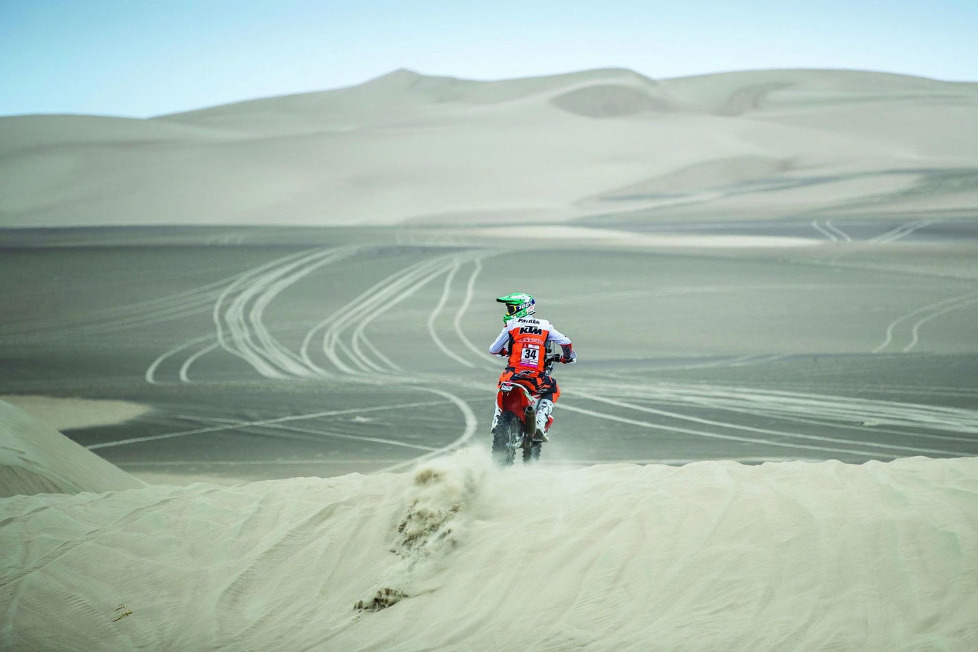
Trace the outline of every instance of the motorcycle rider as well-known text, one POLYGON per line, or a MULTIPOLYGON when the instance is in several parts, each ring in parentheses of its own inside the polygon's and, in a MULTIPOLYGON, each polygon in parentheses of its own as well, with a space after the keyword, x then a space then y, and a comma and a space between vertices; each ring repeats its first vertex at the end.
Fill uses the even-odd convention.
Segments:
MULTIPOLYGON (((508 364, 499 379, 500 384, 505 381, 518 382, 530 388, 539 397, 536 409, 536 429, 535 440, 547 441, 546 432, 553 423, 552 410, 561 392, 555 380, 545 373, 546 365, 547 343, 551 341, 561 346, 562 352, 560 362, 564 364, 575 363, 576 357, 571 340, 560 332, 547 320, 533 317, 535 313, 535 300, 528 294, 520 292, 500 297, 495 301, 505 304, 506 312, 503 316, 504 327, 489 349, 490 354, 508 358, 508 364)), ((492 425, 495 429, 500 413, 500 407, 496 405, 492 425)))

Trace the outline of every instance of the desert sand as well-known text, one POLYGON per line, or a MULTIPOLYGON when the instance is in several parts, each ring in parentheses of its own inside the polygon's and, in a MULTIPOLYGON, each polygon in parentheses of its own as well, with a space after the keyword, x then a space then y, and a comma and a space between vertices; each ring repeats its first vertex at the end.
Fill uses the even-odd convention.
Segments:
POLYGON ((478 83, 401 70, 352 88, 248 102, 144 120, 89 116, 24 116, 0 119, 0 242, 5 246, 0 351, 5 368, 0 406, 0 645, 4 649, 642 650, 925 649, 972 650, 978 646, 978 478, 974 330, 978 189, 978 85, 853 71, 757 71, 655 81, 623 69, 478 83), (514 289, 507 272, 532 263, 545 271, 541 305, 572 334, 582 353, 579 369, 564 372, 557 435, 539 467, 492 468, 485 444, 486 410, 498 368, 483 350, 500 326, 491 298, 514 289), (593 315, 608 313, 633 325, 608 338, 593 315))
POLYGON ((645 221, 659 217, 782 218, 815 211, 830 216, 836 208, 873 213, 937 210, 954 215, 978 203, 973 171, 978 157, 978 85, 876 73, 797 70, 747 72, 655 81, 626 70, 611 69, 531 79, 478 82, 399 71, 351 88, 241 103, 143 120, 88 116, 20 116, 0 119, 0 226, 37 226, 145 224, 289 224, 326 225, 551 223, 608 213, 643 211, 645 221))
MULTIPOLYGON (((485 450, 469 449, 420 464, 408 473, 280 480, 223 487, 201 484, 121 489, 97 493, 53 493, 4 499, 0 507, 4 582, 2 644, 5 649, 529 649, 972 649, 978 642, 978 459, 907 458, 889 463, 791 462, 750 466, 732 462, 698 462, 680 467, 629 464, 493 470, 485 450)), ((11 406, 1 405, 4 443, 30 433, 31 423, 11 406)), ((89 474, 89 487, 107 482, 104 462, 79 447, 72 462, 89 474)))
MULTIPOLYGON (((30 494, 55 493, 101 492, 141 487, 143 483, 80 446, 37 417, 4 401, 0 401, 0 430, 3 434, 0 440, 0 496, 5 497, 30 494)), ((64 419, 69 411, 72 426, 91 422, 91 414, 100 411, 102 420, 111 419, 114 411, 117 418, 126 412, 138 414, 139 409, 121 410, 118 404, 80 401, 73 401, 66 407, 62 401, 41 401, 39 396, 23 402, 39 413, 59 412, 58 419, 64 419)))

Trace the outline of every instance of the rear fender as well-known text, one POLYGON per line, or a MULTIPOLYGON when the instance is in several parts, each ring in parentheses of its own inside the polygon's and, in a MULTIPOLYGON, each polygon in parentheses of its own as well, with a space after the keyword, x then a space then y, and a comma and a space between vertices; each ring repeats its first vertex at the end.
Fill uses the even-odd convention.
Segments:
POLYGON ((497 406, 504 411, 511 411, 519 415, 522 415, 526 407, 536 404, 536 397, 524 386, 518 383, 505 381, 500 384, 497 394, 497 406))

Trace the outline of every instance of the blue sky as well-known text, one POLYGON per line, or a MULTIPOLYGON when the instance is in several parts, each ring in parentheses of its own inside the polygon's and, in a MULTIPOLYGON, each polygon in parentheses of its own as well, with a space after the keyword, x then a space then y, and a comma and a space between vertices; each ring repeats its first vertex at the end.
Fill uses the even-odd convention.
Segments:
POLYGON ((655 78, 763 68, 840 68, 903 73, 956 81, 978 81, 978 1, 833 0, 804 3, 745 0, 739 3, 699 0, 581 2, 577 0, 469 3, 458 0, 401 1, 215 0, 0 0, 0 115, 36 113, 76 113, 145 117, 247 99, 349 86, 399 68, 472 79, 504 79, 606 67, 625 67, 655 78))

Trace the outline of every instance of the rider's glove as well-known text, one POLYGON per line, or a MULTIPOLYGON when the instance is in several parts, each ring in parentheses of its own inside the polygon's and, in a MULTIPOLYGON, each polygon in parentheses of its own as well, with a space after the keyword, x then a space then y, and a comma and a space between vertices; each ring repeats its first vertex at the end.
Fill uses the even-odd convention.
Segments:
POLYGON ((573 349, 571 343, 566 345, 562 345, 562 352, 563 354, 560 361, 564 364, 571 364, 576 362, 576 353, 573 349))

